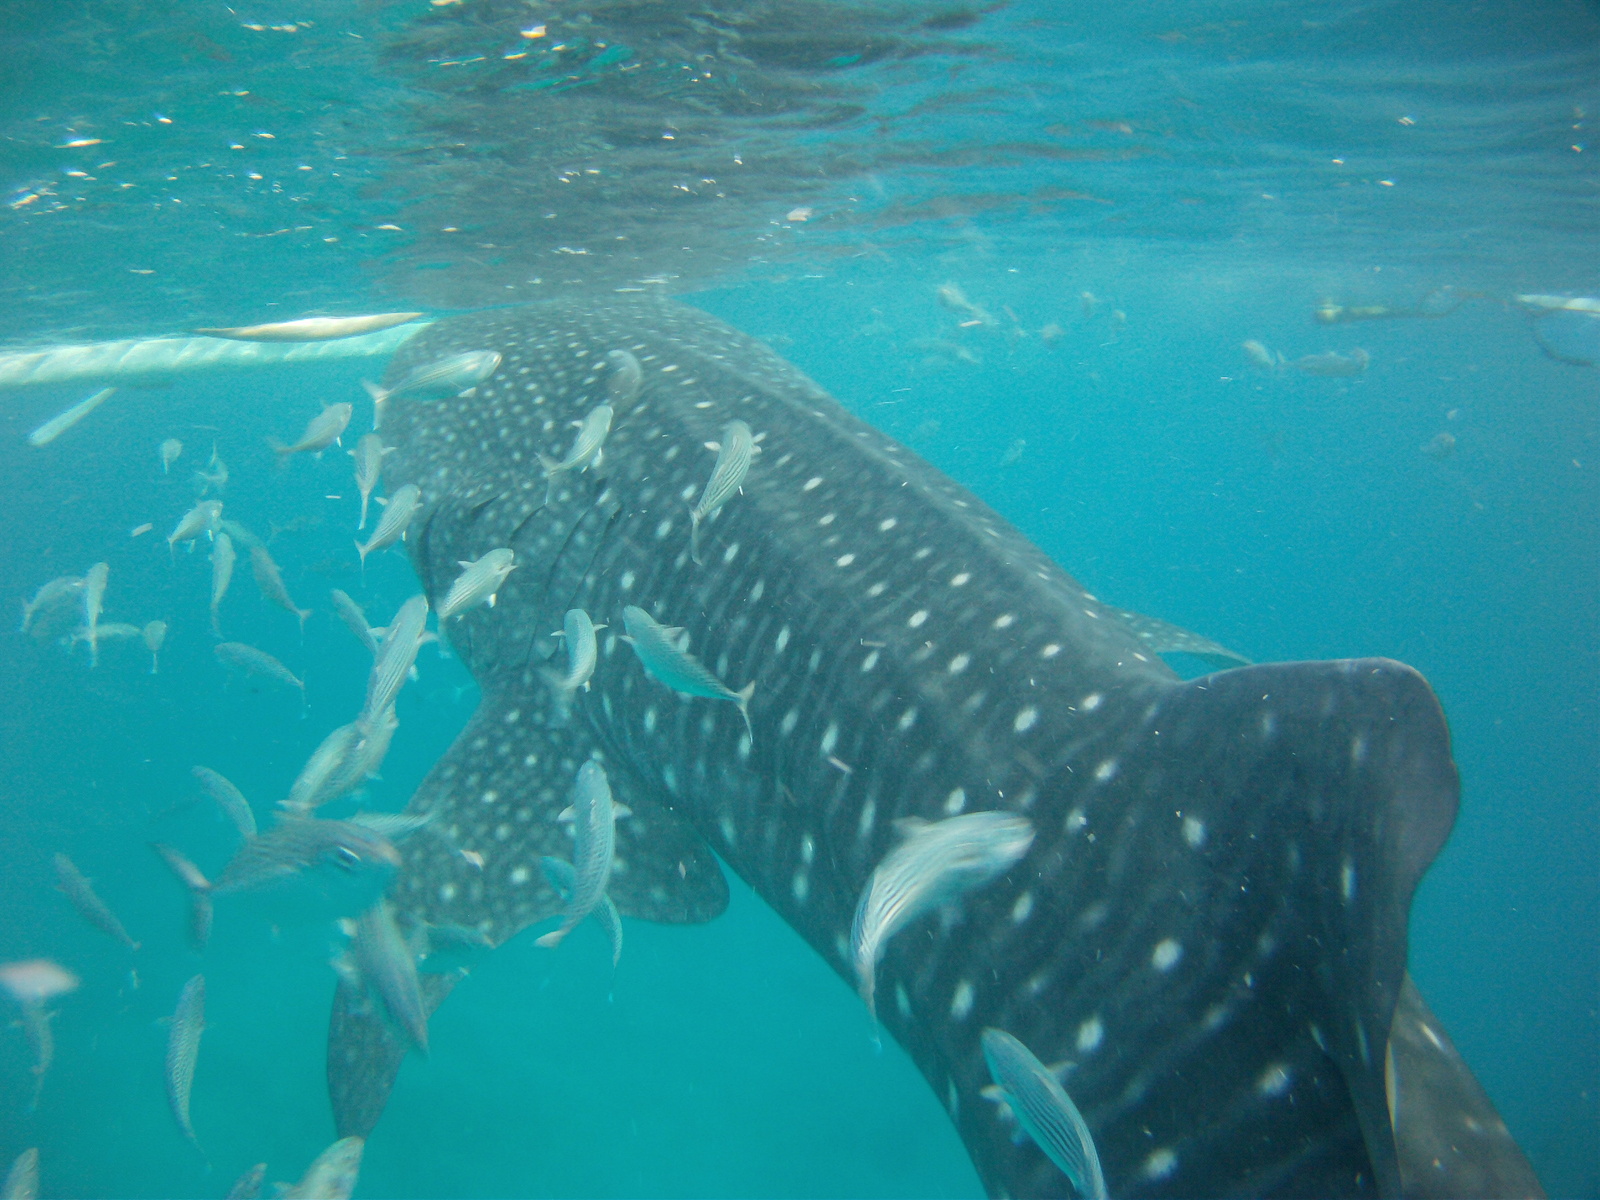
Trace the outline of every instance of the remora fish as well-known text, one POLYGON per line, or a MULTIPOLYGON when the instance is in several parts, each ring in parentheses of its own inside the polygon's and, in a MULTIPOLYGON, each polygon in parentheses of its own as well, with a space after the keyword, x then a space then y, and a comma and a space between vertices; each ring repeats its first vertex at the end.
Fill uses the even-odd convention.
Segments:
MULTIPOLYGON (((991 1194, 1060 1195, 1062 1175, 1033 1145, 1013 1145, 981 1096, 990 1081, 980 1031, 1003 1026, 1045 1061, 1073 1059, 1072 1096, 1094 1132, 1109 1193, 1520 1196, 1540 1186, 1485 1096, 1406 977, 1406 916, 1414 888, 1453 824, 1459 788, 1439 703, 1416 672, 1387 660, 1256 665, 1182 681, 1122 623, 993 511, 907 449, 860 422, 768 349, 705 314, 655 301, 566 301, 454 318, 429 327, 397 354, 394 371, 488 344, 506 356, 493 417, 475 400, 393 404, 387 477, 424 486, 428 516, 409 549, 423 581, 448 579, 476 545, 512 547, 530 579, 459 652, 484 694, 479 711, 410 802, 441 833, 412 840, 389 897, 401 921, 480 928, 496 944, 562 908, 538 879, 539 858, 569 851, 553 817, 567 802, 550 766, 604 753, 612 789, 635 813, 618 826, 610 893, 624 916, 703 921, 722 911, 727 894, 707 842, 853 987, 849 932, 860 891, 894 842, 893 819, 987 809, 1027 816, 1037 831, 1028 865, 970 894, 949 927, 897 940, 877 971, 881 1018, 937 1092, 991 1194), (528 667, 535 643, 570 608, 614 613, 643 595, 689 622, 697 650, 721 676, 764 681, 754 741, 642 681, 629 656, 605 638, 582 719, 546 725, 550 690, 528 667), (644 364, 650 421, 622 421, 607 444, 607 478, 588 503, 546 510, 526 468, 545 423, 581 419, 610 349, 622 344, 644 364), (765 432, 763 466, 718 525, 726 549, 698 570, 672 542, 669 508, 704 485, 698 449, 735 415, 765 432)), ((339 1132, 364 1136, 375 1125, 406 1049, 378 1020, 336 1000, 329 1042, 329 1082, 339 1132)), ((454 977, 427 975, 424 1003, 442 1001, 454 977)))
POLYGON ((248 838, 256 836, 257 826, 253 812, 243 794, 234 784, 219 773, 207 767, 197 766, 192 769, 192 774, 227 816, 242 836, 248 838))
POLYGON ((53 858, 60 889, 87 922, 131 950, 139 950, 139 943, 132 939, 120 921, 94 890, 89 879, 84 876, 64 853, 57 852, 53 858))
POLYGON ((1091 1134, 1078 1110, 1057 1079, 1027 1048, 1005 1031, 989 1027, 982 1032, 981 1044, 995 1087, 983 1090, 986 1098, 1001 1101, 1038 1147, 1066 1174, 1078 1196, 1090 1200, 1106 1200, 1107 1193, 1100 1163, 1091 1134))
POLYGON ((277 659, 263 651, 243 643, 225 642, 214 647, 214 655, 226 668, 298 689, 304 698, 305 684, 277 659))
POLYGON ((173 1115, 185 1137, 197 1150, 201 1150, 192 1125, 190 1114, 191 1094, 201 1035, 204 1029, 205 983, 203 976, 198 974, 188 980, 182 990, 169 1026, 166 1056, 166 1077, 169 1102, 173 1115))
POLYGON ((502 357, 497 351, 479 350, 449 355, 432 362, 416 366, 402 375, 397 383, 385 389, 364 379, 362 384, 374 402, 374 429, 380 428, 387 401, 396 395, 420 399, 456 396, 488 379, 500 366, 502 357))
POLYGON ((549 505, 554 495, 558 476, 575 474, 602 463, 603 447, 611 428, 614 410, 610 405, 601 404, 588 412, 578 424, 578 431, 566 456, 559 460, 541 453, 536 456, 546 473, 548 482, 545 504, 549 505))
POLYGON ((613 865, 615 820, 631 815, 631 809, 615 803, 604 768, 591 758, 579 769, 574 789, 572 805, 561 813, 559 819, 572 821, 574 830, 574 874, 563 922, 559 928, 536 939, 540 946, 555 947, 603 901, 613 865))
POLYGON ((731 689, 719 679, 697 658, 681 648, 682 628, 662 626, 642 608, 630 605, 624 608, 624 623, 628 633, 625 637, 648 673, 674 691, 703 698, 728 700, 737 705, 753 743, 754 737, 748 707, 755 685, 753 680, 742 689, 731 689))
POLYGON ((863 1002, 875 1013, 875 969, 889 939, 909 922, 1006 872, 1024 856, 1035 838, 1030 820, 1012 813, 986 812, 963 813, 930 823, 915 817, 902 818, 897 825, 904 838, 874 870, 858 902, 852 927, 850 949, 863 1002))
POLYGON ((565 614, 562 632, 551 635, 563 638, 568 660, 568 670, 564 675, 550 667, 543 668, 543 676, 556 691, 563 709, 570 706, 573 696, 580 687, 587 691, 598 657, 596 630, 605 626, 595 626, 586 612, 581 609, 571 609, 565 614))
POLYGON ((108 387, 99 391, 36 428, 28 436, 29 443, 36 447, 47 445, 88 416, 115 392, 115 388, 108 387))
POLYGON ((384 455, 390 452, 383 444, 381 437, 375 433, 367 433, 360 438, 351 453, 354 463, 355 480, 361 499, 360 519, 358 525, 358 532, 365 528, 371 494, 380 480, 384 455))
POLYGON ((325 407, 320 414, 310 420, 298 441, 290 445, 273 447, 282 462, 296 453, 306 452, 319 453, 340 439, 353 414, 353 406, 348 403, 338 403, 325 407))
POLYGON ((197 335, 235 340, 270 342, 308 342, 341 339, 385 329, 414 321, 425 314, 418 312, 397 312, 348 317, 316 317, 241 327, 201 328, 192 331, 197 335))
POLYGON ((373 533, 364 546, 357 540, 356 545, 363 570, 366 557, 399 541, 404 535, 419 506, 419 489, 413 484, 405 484, 391 495, 373 533))
POLYGON ((699 542, 701 523, 709 518, 741 488, 748 471, 755 447, 750 427, 742 420, 734 420, 724 429, 712 475, 707 482, 698 502, 691 510, 691 558, 700 565, 699 542))
POLYGON ((212 568, 211 594, 209 607, 213 632, 221 638, 219 607, 229 588, 237 557, 232 538, 224 529, 216 533, 210 557, 212 568))
POLYGON ((364 1139, 357 1137, 343 1137, 325 1149, 311 1165, 304 1177, 292 1186, 282 1187, 280 1200, 349 1200, 357 1182, 364 1149, 364 1139))
POLYGON ((303 634, 306 619, 311 615, 311 610, 299 608, 292 599, 282 579, 278 566, 264 546, 252 545, 249 550, 253 577, 263 596, 275 605, 296 616, 303 634))
POLYGON ((515 566, 513 550, 498 547, 487 552, 475 561, 461 561, 462 570, 436 611, 440 623, 481 603, 494 607, 497 592, 515 566))

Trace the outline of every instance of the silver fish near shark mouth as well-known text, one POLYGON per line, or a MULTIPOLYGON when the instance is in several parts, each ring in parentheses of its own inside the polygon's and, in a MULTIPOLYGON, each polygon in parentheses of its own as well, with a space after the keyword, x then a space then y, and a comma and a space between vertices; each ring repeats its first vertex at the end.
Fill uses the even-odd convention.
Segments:
MULTIPOLYGON (((720 855, 854 988, 849 935, 861 890, 898 840, 895 822, 986 811, 1024 815, 1037 833, 1023 857, 945 914, 888 943, 876 971, 877 1014, 939 1095, 992 1195, 1064 1195, 1067 1179, 1032 1141, 1016 1145, 984 1091, 983 1029, 1004 1029, 1045 1062, 1071 1061, 1070 1092, 1094 1138, 1110 1195, 1537 1195, 1539 1182, 1405 974, 1408 905, 1454 821, 1459 787, 1440 705, 1416 671, 1383 659, 1247 666, 1184 682, 1155 653, 1180 631, 1102 605, 974 496, 840 406, 771 351, 709 316, 677 304, 606 299, 441 320, 405 345, 388 377, 454 353, 493 347, 503 365, 469 397, 390 402, 388 477, 422 493, 408 545, 427 596, 437 604, 465 562, 501 546, 517 555, 496 607, 468 610, 446 632, 484 690, 480 710, 410 803, 431 825, 409 843, 389 898, 400 924, 475 928, 494 944, 563 909, 539 862, 570 853, 558 820, 581 764, 598 757, 630 818, 618 824, 609 893, 623 915, 661 921, 709 921, 727 904, 720 855), (629 605, 685 632, 686 648, 719 679, 758 683, 747 711, 664 688, 616 635, 629 605), (712 466, 705 447, 738 419, 760 447, 738 500, 705 517, 692 548, 688 513, 712 466), (606 625, 589 691, 557 697, 543 676, 565 661, 549 632, 577 607, 606 625), (602 402, 616 407, 602 464, 546 482, 537 455, 602 402), (616 388, 619 351, 640 377, 616 388)), ((406 1047, 341 989, 330 1034, 329 1081, 341 1137, 372 1132, 406 1047)), ((427 975, 422 999, 430 1012, 451 989, 453 976, 427 975)))

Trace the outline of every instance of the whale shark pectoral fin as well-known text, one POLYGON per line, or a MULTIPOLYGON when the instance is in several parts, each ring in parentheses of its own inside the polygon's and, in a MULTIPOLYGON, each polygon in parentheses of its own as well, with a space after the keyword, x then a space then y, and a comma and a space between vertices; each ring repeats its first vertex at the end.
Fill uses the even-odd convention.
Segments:
MULTIPOLYGON (((1194 679, 1152 711, 1151 726, 1160 730, 1158 758, 1169 782, 1181 773, 1184 799, 1176 842, 1239 882, 1238 904, 1271 890, 1286 904, 1266 947, 1241 965, 1261 974, 1292 960, 1306 983, 1294 986, 1299 1017, 1283 1026, 1276 1048, 1261 1055, 1278 1062, 1293 1038, 1309 1034, 1341 1075, 1380 1196, 1402 1195, 1397 1137, 1390 1120, 1385 1074, 1386 1045, 1405 976, 1408 914, 1415 886, 1447 837, 1455 818, 1460 787, 1439 702, 1418 672, 1390 660, 1365 659, 1243 667, 1194 679)), ((1311 1066, 1269 1068, 1251 1085, 1258 1096, 1286 1095, 1311 1066)), ((1219 940, 1228 931, 1213 923, 1212 936, 1219 940)))
MULTIPOLYGON (((369 1137, 379 1120, 411 1042, 395 1033, 358 987, 341 977, 335 994, 329 1028, 327 1079, 338 1137, 369 1137)), ((427 974, 420 977, 424 1016, 429 1018, 461 977, 457 974, 427 974)))
POLYGON ((1210 639, 1173 624, 1138 612, 1107 607, 1106 610, 1124 625, 1150 650, 1158 654, 1183 653, 1202 660, 1219 669, 1252 665, 1251 660, 1210 639))
POLYGON ((1411 1200, 1541 1197, 1545 1194, 1533 1170, 1490 1101, 1407 974, 1395 1010, 1388 1043, 1389 1089, 1403 1195, 1411 1200))

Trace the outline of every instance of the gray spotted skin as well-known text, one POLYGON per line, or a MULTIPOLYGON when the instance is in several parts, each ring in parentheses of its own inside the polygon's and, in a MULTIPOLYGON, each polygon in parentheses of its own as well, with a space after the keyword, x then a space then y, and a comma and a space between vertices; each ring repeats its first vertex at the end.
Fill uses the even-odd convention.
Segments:
MULTIPOLYGON (((1255 666, 1183 682, 1122 622, 977 499, 845 410, 771 351, 711 318, 676 304, 608 301, 486 313, 439 322, 402 349, 389 374, 460 350, 495 347, 503 364, 472 396, 391 404, 392 477, 422 490, 410 551, 427 593, 437 599, 462 561, 507 545, 520 563, 493 609, 468 612, 447 633, 485 691, 480 712, 412 800, 435 834, 412 839, 392 897, 404 921, 477 926, 495 942, 559 909, 531 854, 566 854, 554 822, 579 764, 597 751, 633 818, 619 826, 614 896, 624 915, 702 920, 720 907, 702 836, 848 981, 850 921, 863 886, 895 841, 893 820, 999 809, 1025 815, 1039 832, 1026 856, 945 918, 927 916, 891 943, 878 968, 878 1013, 943 1101, 992 1194, 1056 1195, 1062 1177, 1034 1145, 1016 1145, 981 1090, 989 1081, 978 1037, 986 1025, 1008 1030, 1044 1061, 1073 1060, 1072 1087, 1115 1195, 1398 1195, 1407 1184, 1390 1126, 1383 1066, 1403 974, 1410 894, 1453 824, 1458 788, 1441 711, 1418 674, 1386 660, 1255 666), (616 634, 627 604, 687 630, 693 652, 718 678, 756 681, 749 736, 734 706, 680 698, 651 681, 616 634), (764 451, 697 568, 690 562, 686 511, 705 484, 703 444, 742 419, 764 451), (642 370, 636 396, 618 405, 602 467, 560 480, 547 505, 536 455, 611 394, 616 350, 632 355, 642 370), (557 649, 547 634, 573 606, 608 624, 593 680, 562 726, 540 673, 557 649)), ((370 1031, 345 1012, 329 1048, 341 1133, 371 1129, 391 1077, 370 1031)), ((1525 1191, 1514 1150, 1474 1161, 1476 1185, 1525 1191)), ((1446 1094, 1411 1099, 1435 1127, 1460 1117, 1446 1094)))

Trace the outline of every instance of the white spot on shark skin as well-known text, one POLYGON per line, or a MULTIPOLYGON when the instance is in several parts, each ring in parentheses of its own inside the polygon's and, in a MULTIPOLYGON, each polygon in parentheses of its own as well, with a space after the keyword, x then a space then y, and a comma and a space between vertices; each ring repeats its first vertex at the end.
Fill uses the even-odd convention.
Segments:
POLYGON ((1342 863, 1340 875, 1340 890, 1343 903, 1347 906, 1352 902, 1355 894, 1356 878, 1354 866, 1350 859, 1346 858, 1342 863))
POLYGON ((893 529, 897 524, 897 518, 890 517, 881 521, 878 526, 879 532, 887 532, 893 529))
POLYGON ((731 846, 735 845, 737 830, 731 815, 724 814, 719 820, 719 830, 725 843, 731 846))
POLYGON ((863 674, 872 671, 879 661, 879 651, 874 649, 867 654, 862 663, 860 669, 863 674))
POLYGON ((1011 913, 1011 919, 1014 924, 1020 924, 1026 921, 1033 911, 1034 903, 1031 891, 1023 891, 1014 903, 1011 913))
POLYGON ((915 552, 913 558, 919 561, 928 558, 932 553, 932 547, 922 547, 915 552))
POLYGON ((1079 927, 1086 931, 1095 929, 1104 923, 1109 914, 1109 907, 1104 901, 1097 901, 1089 906, 1080 914, 1078 921, 1079 927))
POLYGON ((824 757, 832 754, 838 742, 839 730, 836 723, 830 723, 826 728, 820 744, 821 753, 824 757))
POLYGON ((644 711, 642 719, 642 724, 646 733, 653 733, 656 727, 657 719, 657 712, 654 706, 650 706, 644 711))
POLYGON ((1268 712, 1262 714, 1259 724, 1261 734, 1263 738, 1271 738, 1276 730, 1276 717, 1274 713, 1268 712))
POLYGON ((909 1019, 911 1015, 911 1006, 909 998, 902 984, 897 983, 895 987, 895 995, 896 1007, 902 1019, 909 1019))
POLYGON ((823 481, 822 477, 818 476, 813 476, 803 485, 802 492, 810 492, 820 485, 823 481))
POLYGON ((1044 659, 1049 659, 1054 657, 1060 653, 1062 648, 1058 643, 1049 643, 1042 648, 1039 656, 1044 659))
POLYGON ((1367 754, 1368 746, 1365 735, 1358 735, 1352 739, 1350 751, 1351 760, 1353 764, 1360 765, 1364 762, 1367 754))
POLYGON ((1079 701, 1078 707, 1081 712, 1088 713, 1096 711, 1103 702, 1103 694, 1096 692, 1088 695, 1079 701))
POLYGON ((657 540, 663 540, 671 533, 673 526, 673 522, 669 519, 664 519, 656 525, 655 536, 657 540))
POLYGON ((881 595, 886 590, 887 584, 881 581, 874 584, 867 589, 867 596, 876 598, 881 595))
POLYGON ((441 901, 448 902, 453 901, 457 893, 457 886, 451 881, 441 885, 438 890, 438 894, 441 901))
POLYGON ((1076 807, 1069 811, 1064 823, 1064 831, 1070 834, 1076 833, 1085 828, 1088 822, 1086 815, 1081 808, 1076 807))
POLYGON ((956 1020, 963 1020, 970 1014, 974 1001, 974 992, 971 982, 962 979, 958 984, 953 994, 950 1009, 952 1018, 956 1020))
POLYGON ((855 555, 851 552, 838 557, 836 560, 836 567, 843 568, 850 566, 855 560, 855 555))
POLYGON ((836 520, 836 513, 830 511, 818 519, 817 524, 824 527, 831 525, 836 520))
POLYGON ((1014 731, 1019 734, 1027 732, 1033 728, 1037 723, 1039 715, 1037 707, 1029 705, 1020 710, 1014 719, 1013 724, 1014 731))
POLYGON ((875 801, 868 799, 862 808, 858 822, 858 838, 864 841, 870 836, 875 822, 875 814, 876 810, 875 801))
POLYGON ((1182 832, 1185 842, 1192 848, 1198 849, 1204 844, 1206 837, 1206 831, 1204 823, 1200 820, 1192 816, 1185 816, 1182 822, 1182 832))
POLYGON ((1158 971, 1166 972, 1176 965, 1183 955, 1183 948, 1175 939, 1167 938, 1158 943, 1152 952, 1151 959, 1152 966, 1158 971))
POLYGON ((729 544, 723 552, 722 557, 722 561, 726 564, 731 564, 740 552, 742 546, 737 541, 729 544))
POLYGON ((1257 1082, 1257 1091, 1264 1096, 1278 1096, 1287 1092, 1292 1081, 1292 1071, 1287 1065, 1280 1063, 1272 1063, 1264 1070, 1257 1082))
POLYGON ((955 587, 959 587, 963 586, 970 581, 971 577, 970 572, 961 572, 950 579, 950 586, 955 587))
POLYGON ((805 871, 798 871, 793 878, 791 888, 792 894, 796 902, 805 903, 809 893, 809 881, 805 871))
POLYGON ((1177 1156, 1170 1148, 1159 1148, 1151 1153, 1142 1164, 1141 1171, 1145 1178, 1152 1180, 1165 1179, 1174 1173, 1178 1162, 1177 1156))
POLYGON ((749 601, 753 603, 757 602, 763 597, 765 589, 765 580, 758 580, 749 593, 749 601))
POLYGON ((774 644, 776 653, 782 653, 788 644, 791 636, 789 627, 786 625, 780 629, 774 644))
POLYGON ((948 794, 944 804, 944 811, 950 815, 956 815, 964 810, 966 803, 966 794, 963 788, 957 787, 948 794))
POLYGON ((519 886, 527 883, 531 875, 529 868, 524 865, 518 865, 509 872, 508 878, 511 883, 519 886))
POLYGON ((928 610, 918 610, 911 615, 907 621, 908 626, 912 628, 919 628, 927 619, 929 615, 928 610))
POLYGON ((1076 1035, 1075 1044, 1077 1050, 1081 1053, 1090 1053, 1100 1046, 1104 1037, 1104 1028, 1101 1019, 1098 1015, 1094 1015, 1080 1024, 1076 1035))
POLYGON ((897 727, 900 732, 907 732, 912 728, 917 719, 917 708, 909 708, 902 714, 897 723, 897 727))
POLYGON ((810 865, 814 859, 815 849, 815 843, 811 835, 807 834, 802 837, 800 848, 800 855, 802 863, 810 865))
POLYGON ((636 577, 635 572, 631 570, 626 570, 619 579, 619 586, 621 590, 628 591, 632 589, 636 581, 636 577))
POLYGON ((1418 1021, 1418 1028, 1422 1033, 1435 1048, 1441 1052, 1444 1052, 1444 1046, 1440 1038, 1435 1032, 1426 1022, 1418 1021))
POLYGON ((799 713, 797 709, 791 709, 785 714, 780 723, 780 731, 782 735, 786 736, 792 733, 796 727, 799 719, 799 713))
POLYGON ((1000 630, 1008 628, 1016 621, 1015 614, 1005 613, 996 618, 992 626, 995 630, 1000 630))
POLYGON ((970 654, 962 653, 951 659, 947 668, 948 672, 953 675, 958 675, 965 671, 970 663, 970 654))
POLYGON ((1094 778, 1097 782, 1105 783, 1116 775, 1119 765, 1117 759, 1109 759, 1100 763, 1095 769, 1094 778))

